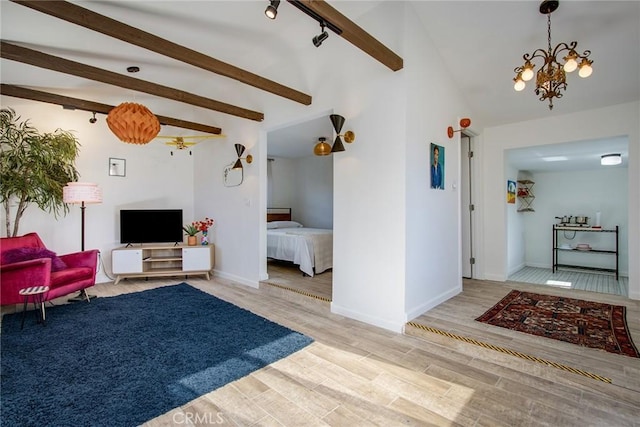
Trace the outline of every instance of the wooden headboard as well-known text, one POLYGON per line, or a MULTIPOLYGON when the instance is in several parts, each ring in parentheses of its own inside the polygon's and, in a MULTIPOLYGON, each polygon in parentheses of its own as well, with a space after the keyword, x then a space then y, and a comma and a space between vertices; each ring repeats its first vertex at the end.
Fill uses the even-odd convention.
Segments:
POLYGON ((267 208, 267 222, 276 221, 291 221, 291 208, 267 208))

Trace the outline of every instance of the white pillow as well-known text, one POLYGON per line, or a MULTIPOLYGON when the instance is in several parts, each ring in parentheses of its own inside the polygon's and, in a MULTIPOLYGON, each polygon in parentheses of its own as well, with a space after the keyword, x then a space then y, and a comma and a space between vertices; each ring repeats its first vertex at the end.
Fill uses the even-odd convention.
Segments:
POLYGON ((303 225, 295 221, 272 221, 267 223, 267 229, 288 228, 298 228, 303 227, 303 225))

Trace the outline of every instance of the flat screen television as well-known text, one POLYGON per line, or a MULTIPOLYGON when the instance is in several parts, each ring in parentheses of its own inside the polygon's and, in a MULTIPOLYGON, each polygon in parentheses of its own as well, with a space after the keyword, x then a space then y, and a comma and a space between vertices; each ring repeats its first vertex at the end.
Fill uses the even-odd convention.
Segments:
POLYGON ((183 213, 181 209, 146 209, 144 210, 120 210, 120 242, 125 244, 144 243, 158 243, 183 242, 183 213))

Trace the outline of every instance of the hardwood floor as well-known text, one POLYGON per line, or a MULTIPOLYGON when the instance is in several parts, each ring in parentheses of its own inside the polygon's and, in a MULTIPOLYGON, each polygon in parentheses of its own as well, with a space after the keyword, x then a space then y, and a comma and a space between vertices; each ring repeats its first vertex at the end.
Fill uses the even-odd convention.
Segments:
MULTIPOLYGON (((313 425, 356 426, 430 425, 441 426, 640 426, 640 360, 496 328, 472 320, 494 304, 512 288, 512 284, 465 280, 462 293, 414 320, 438 328, 599 374, 613 379, 611 384, 437 334, 408 328, 407 334, 394 333, 330 313, 327 303, 310 298, 303 302, 277 295, 267 288, 255 289, 216 278, 209 280, 193 277, 186 281, 193 286, 314 338, 315 342, 300 351, 148 422, 146 426, 192 425, 291 426, 313 425)), ((613 295, 586 293, 522 284, 517 289, 558 294, 625 305, 631 333, 636 343, 640 343, 640 302, 613 295)), ((149 280, 126 280, 117 285, 99 283, 90 292, 103 297, 179 283, 181 278, 149 280)))
POLYGON ((274 285, 279 288, 299 293, 299 294, 314 297, 323 301, 330 302, 332 298, 332 269, 319 274, 315 274, 313 277, 303 276, 298 266, 289 262, 268 259, 267 268, 269 279, 263 282, 264 285, 274 285))

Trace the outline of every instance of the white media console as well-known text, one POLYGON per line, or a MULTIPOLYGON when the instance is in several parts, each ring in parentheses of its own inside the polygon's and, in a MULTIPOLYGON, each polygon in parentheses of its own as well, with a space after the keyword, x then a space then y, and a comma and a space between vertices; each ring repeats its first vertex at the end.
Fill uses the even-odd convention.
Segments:
POLYGON ((167 244, 141 244, 112 250, 112 272, 116 276, 115 285, 123 278, 132 277, 160 277, 184 275, 206 275, 207 281, 214 264, 215 252, 213 244, 194 246, 167 244))

